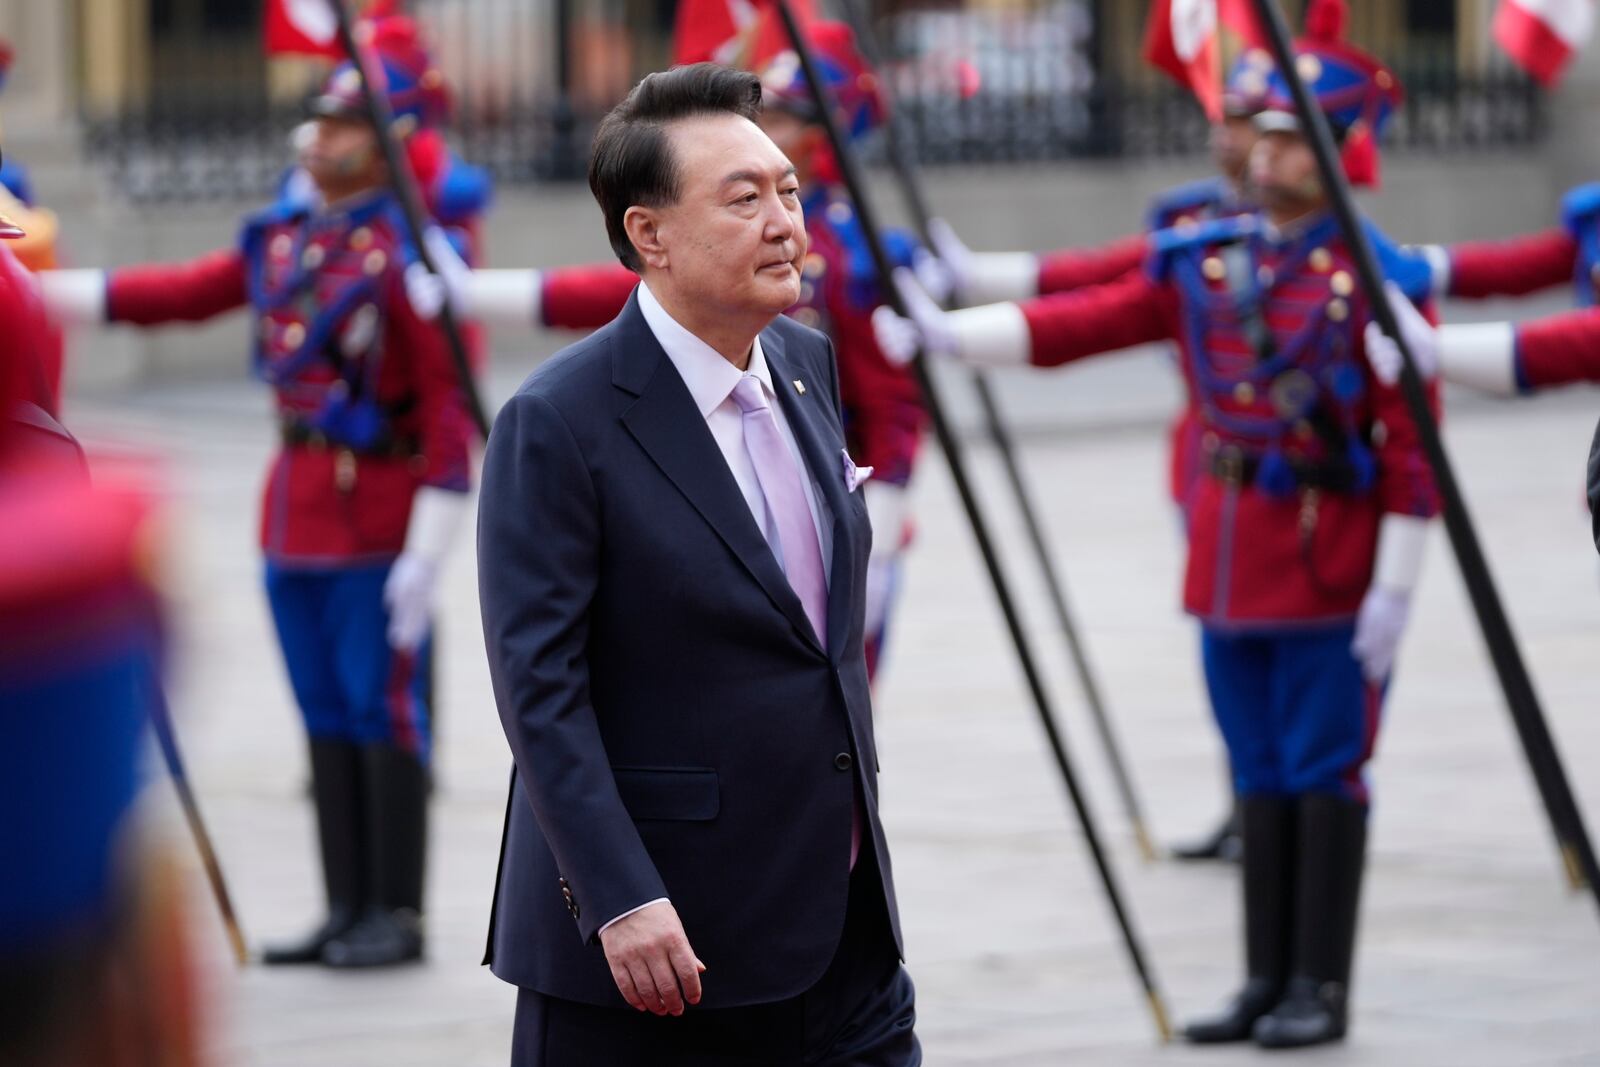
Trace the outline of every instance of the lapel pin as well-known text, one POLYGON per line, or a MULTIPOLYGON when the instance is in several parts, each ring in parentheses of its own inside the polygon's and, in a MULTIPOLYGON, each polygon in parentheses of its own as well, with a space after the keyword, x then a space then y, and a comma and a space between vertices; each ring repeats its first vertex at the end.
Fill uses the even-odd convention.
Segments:
POLYGON ((802 380, 798 379, 793 379, 793 384, 799 395, 806 395, 806 388, 802 380))

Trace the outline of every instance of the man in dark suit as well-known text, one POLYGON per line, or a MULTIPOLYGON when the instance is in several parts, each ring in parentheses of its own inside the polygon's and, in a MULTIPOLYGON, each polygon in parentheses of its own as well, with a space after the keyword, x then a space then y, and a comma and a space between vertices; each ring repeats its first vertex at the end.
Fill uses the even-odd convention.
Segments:
POLYGON ((871 536, 857 470, 844 448, 833 350, 823 335, 778 316, 799 298, 806 242, 793 166, 755 124, 762 90, 752 75, 704 64, 647 76, 599 127, 589 177, 615 252, 643 281, 618 319, 540 367, 499 414, 487 448, 479 526, 480 591, 491 678, 516 764, 487 957, 497 976, 519 987, 513 1065, 749 1064, 915 1065, 921 1062, 887 849, 877 812, 877 762, 863 649, 864 574, 871 536))

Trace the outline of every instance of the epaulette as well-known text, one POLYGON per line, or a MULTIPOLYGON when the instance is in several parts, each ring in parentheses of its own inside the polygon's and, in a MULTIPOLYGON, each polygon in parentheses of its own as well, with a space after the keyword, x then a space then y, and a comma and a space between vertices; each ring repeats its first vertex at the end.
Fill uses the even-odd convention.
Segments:
POLYGON ((270 227, 289 223, 304 215, 309 209, 307 204, 288 197, 282 197, 267 207, 247 216, 241 227, 239 246, 248 260, 253 260, 262 252, 261 239, 270 227))
POLYGON ((430 192, 430 206, 437 221, 448 224, 463 223, 486 212, 493 197, 493 182, 487 171, 452 155, 446 167, 430 192))
POLYGON ((1574 236, 1581 239, 1583 230, 1594 222, 1595 216, 1600 215, 1600 183, 1591 183, 1573 188, 1562 198, 1561 215, 1563 223, 1574 236))
POLYGON ((1151 249, 1146 269, 1150 279, 1159 282, 1168 280, 1174 262, 1194 249, 1241 240, 1253 235, 1260 227, 1256 215, 1244 214, 1194 222, 1157 231, 1151 235, 1151 249))
MULTIPOLYGON (((865 232, 853 207, 847 197, 829 191, 822 208, 827 225, 832 229, 844 252, 844 266, 849 298, 861 311, 869 311, 881 301, 880 280, 865 232)), ((911 267, 916 249, 921 246, 914 235, 902 229, 886 229, 879 233, 892 267, 911 267)))
POLYGON ((1363 225, 1385 279, 1394 282, 1412 302, 1420 305, 1432 295, 1433 283, 1432 269, 1426 257, 1417 246, 1399 246, 1369 219, 1363 219, 1363 225))
POLYGON ((1152 232, 1167 229, 1175 225, 1186 215, 1191 216, 1215 209, 1227 198, 1227 186, 1221 177, 1214 177, 1185 183, 1162 192, 1152 198, 1146 214, 1146 229, 1152 232))

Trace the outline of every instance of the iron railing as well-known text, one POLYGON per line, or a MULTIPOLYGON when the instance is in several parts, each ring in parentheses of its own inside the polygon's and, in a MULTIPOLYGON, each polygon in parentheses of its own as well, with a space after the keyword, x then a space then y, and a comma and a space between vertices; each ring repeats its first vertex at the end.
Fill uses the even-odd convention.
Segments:
MULTIPOLYGON (((927 165, 1113 157, 1177 156, 1201 152, 1206 142, 1205 119, 1188 95, 1134 64, 1096 61, 1107 45, 1096 34, 1096 13, 1115 0, 1022 0, 1016 7, 961 10, 899 10, 878 23, 891 58, 886 72, 927 165)), ((576 176, 597 119, 642 72, 666 63, 671 0, 418 0, 412 5, 434 38, 439 64, 453 84, 457 108, 452 137, 463 156, 486 167, 503 183, 535 182, 576 176), (564 4, 569 63, 554 62, 564 4)), ((285 138, 302 113, 294 90, 269 95, 266 64, 234 61, 219 71, 215 39, 162 40, 147 90, 116 112, 83 117, 88 155, 106 168, 119 190, 137 203, 269 196, 290 158, 285 138)), ((1451 152, 1530 144, 1543 135, 1541 96, 1529 80, 1504 63, 1462 74, 1452 48, 1414 40, 1394 47, 1408 96, 1386 139, 1391 148, 1451 152)), ((253 25, 232 22, 229 47, 236 56, 255 48, 253 25)), ((309 92, 317 73, 310 69, 298 89, 309 92)))

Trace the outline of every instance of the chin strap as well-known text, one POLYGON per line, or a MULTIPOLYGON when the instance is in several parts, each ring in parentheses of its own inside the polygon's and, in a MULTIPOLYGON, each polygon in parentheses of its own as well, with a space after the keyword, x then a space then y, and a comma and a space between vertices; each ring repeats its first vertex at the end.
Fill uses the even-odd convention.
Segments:
POLYGON ((40 271, 36 275, 41 297, 51 317, 63 324, 93 324, 106 322, 107 308, 107 276, 105 271, 94 269, 40 271))
POLYGON ((1447 381, 1477 389, 1498 396, 1509 397, 1517 394, 1515 346, 1515 328, 1511 322, 1452 324, 1440 327, 1438 350, 1441 377, 1447 381))

